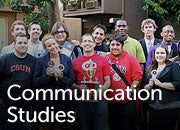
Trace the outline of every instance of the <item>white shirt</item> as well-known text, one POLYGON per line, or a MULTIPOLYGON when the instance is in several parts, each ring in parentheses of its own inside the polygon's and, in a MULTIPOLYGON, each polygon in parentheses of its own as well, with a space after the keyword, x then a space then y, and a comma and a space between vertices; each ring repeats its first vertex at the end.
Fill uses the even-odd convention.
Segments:
POLYGON ((171 45, 168 45, 167 48, 170 55, 171 49, 171 45))

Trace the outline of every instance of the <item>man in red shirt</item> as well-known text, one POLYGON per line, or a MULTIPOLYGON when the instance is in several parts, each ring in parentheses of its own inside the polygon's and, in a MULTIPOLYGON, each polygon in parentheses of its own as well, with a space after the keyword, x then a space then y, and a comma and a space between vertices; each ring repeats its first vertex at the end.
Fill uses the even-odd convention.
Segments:
POLYGON ((124 93, 124 99, 122 99, 122 101, 113 100, 109 102, 109 109, 108 107, 110 129, 112 130, 116 130, 117 128, 120 130, 132 130, 134 125, 134 119, 135 101, 131 100, 128 100, 128 98, 126 92, 127 87, 123 80, 121 78, 111 66, 111 64, 115 64, 116 66, 127 80, 130 85, 129 87, 134 91, 133 89, 137 89, 138 86, 141 81, 143 73, 141 68, 140 65, 135 57, 129 54, 125 51, 123 49, 124 41, 122 36, 115 34, 110 37, 110 52, 111 52, 108 57, 109 65, 109 69, 111 70, 110 79, 111 77, 111 82, 110 89, 114 92, 109 94, 109 98, 115 97, 117 89, 121 89, 124 93))
MULTIPOLYGON (((84 34, 82 37, 81 46, 83 49, 83 53, 84 55, 77 58, 73 60, 73 66, 74 76, 76 81, 77 82, 73 84, 73 88, 76 89, 83 95, 82 93, 84 89, 88 90, 95 89, 97 92, 101 90, 102 92, 108 88, 109 88, 110 84, 110 79, 109 72, 108 63, 105 57, 100 56, 95 53, 94 48, 96 46, 95 41, 91 34, 84 34)), ((80 121, 80 124, 81 130, 107 130, 108 128, 108 106, 107 101, 103 100, 94 101, 90 100, 82 100, 78 101, 77 106, 77 110, 80 121)), ((89 95, 91 99, 93 95, 91 92, 89 95)))

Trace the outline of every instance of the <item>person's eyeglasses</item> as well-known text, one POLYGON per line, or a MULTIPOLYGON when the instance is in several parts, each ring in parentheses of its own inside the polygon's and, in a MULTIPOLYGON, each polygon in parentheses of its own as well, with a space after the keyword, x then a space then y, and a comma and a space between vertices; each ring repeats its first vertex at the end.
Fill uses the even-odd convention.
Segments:
POLYGON ((82 43, 94 43, 94 41, 89 40, 86 40, 82 41, 82 43))
POLYGON ((172 30, 167 30, 163 32, 166 34, 170 34, 168 33, 174 34, 174 31, 172 30))
POLYGON ((62 34, 66 33, 66 31, 57 31, 53 34, 60 34, 58 33, 62 34))

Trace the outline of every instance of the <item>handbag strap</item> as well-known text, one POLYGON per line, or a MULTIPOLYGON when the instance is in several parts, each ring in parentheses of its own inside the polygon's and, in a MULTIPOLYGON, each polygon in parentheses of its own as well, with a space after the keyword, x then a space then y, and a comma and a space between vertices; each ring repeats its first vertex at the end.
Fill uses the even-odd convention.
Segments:
POLYGON ((111 64, 112 67, 118 75, 119 75, 126 85, 127 86, 131 87, 130 86, 130 85, 126 78, 125 77, 117 67, 115 64, 111 64))
POLYGON ((121 78, 126 85, 127 86, 131 87, 130 86, 130 84, 129 83, 125 77, 121 72, 116 65, 112 63, 109 57, 108 55, 107 60, 111 65, 111 66, 114 70, 121 78))

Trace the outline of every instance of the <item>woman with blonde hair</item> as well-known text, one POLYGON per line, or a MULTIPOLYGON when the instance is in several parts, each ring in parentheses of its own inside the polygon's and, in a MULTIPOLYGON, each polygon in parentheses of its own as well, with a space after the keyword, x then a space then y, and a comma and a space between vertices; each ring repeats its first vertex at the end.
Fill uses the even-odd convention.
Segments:
MULTIPOLYGON (((56 113, 60 111, 67 113, 70 107, 69 105, 70 105, 68 98, 64 98, 67 100, 64 100, 60 98, 58 98, 58 100, 53 99, 52 101, 51 96, 55 97, 56 92, 55 94, 56 89, 61 89, 65 90, 69 88, 73 83, 73 74, 71 60, 70 58, 63 54, 60 54, 59 51, 58 45, 56 41, 52 35, 48 34, 43 37, 42 42, 44 47, 48 54, 40 58, 38 58, 35 66, 35 70, 33 78, 33 86, 37 89, 42 89, 46 91, 51 90, 52 90, 52 93, 46 93, 46 100, 43 99, 43 93, 39 93, 39 98, 40 98, 36 103, 34 109, 39 112, 43 111, 47 111, 46 110, 48 106, 50 110, 51 109, 53 108, 54 113, 56 113)), ((70 130, 70 124, 58 122, 57 120, 52 121, 54 122, 42 123, 40 122, 36 125, 43 128, 43 130, 49 130, 53 128, 53 130, 59 128, 57 129, 66 130, 66 129, 70 130)), ((62 93, 58 93, 58 97, 62 97, 62 93)), ((48 117, 51 118, 51 116, 48 117)))

